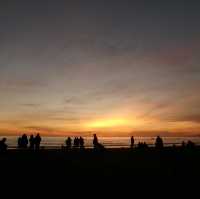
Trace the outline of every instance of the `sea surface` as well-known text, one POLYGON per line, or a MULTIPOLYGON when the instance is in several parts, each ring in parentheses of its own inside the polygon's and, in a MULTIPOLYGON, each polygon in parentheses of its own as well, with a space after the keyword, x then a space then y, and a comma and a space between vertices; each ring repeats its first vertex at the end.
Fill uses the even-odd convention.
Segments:
MULTIPOLYGON (((105 146, 107 148, 125 148, 130 147, 130 137, 99 137, 99 142, 105 146)), ((41 146, 45 148, 59 148, 65 145, 65 141, 67 137, 45 137, 47 136, 43 137, 42 138, 41 146)), ((165 146, 180 145, 183 141, 187 142, 189 140, 193 141, 195 144, 200 145, 200 137, 163 137, 164 144, 165 146)), ((139 141, 140 142, 146 142, 149 146, 153 146, 155 142, 156 137, 134 137, 135 141, 135 145, 137 145, 139 141)), ((7 139, 6 144, 7 142, 9 148, 16 148, 17 146, 17 141, 18 137, 16 136, 7 136, 7 139)), ((88 148, 94 147, 92 143, 93 139, 92 137, 84 137, 85 147, 88 148)), ((3 136, 0 136, 1 140, 3 136)), ((74 136, 70 138, 74 139, 74 136)))

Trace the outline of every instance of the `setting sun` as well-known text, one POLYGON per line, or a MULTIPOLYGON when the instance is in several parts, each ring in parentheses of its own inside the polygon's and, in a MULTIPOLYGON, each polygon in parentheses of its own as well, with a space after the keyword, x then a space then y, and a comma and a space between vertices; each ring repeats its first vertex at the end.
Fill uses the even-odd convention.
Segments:
POLYGON ((130 125, 132 122, 132 121, 124 119, 101 119, 103 120, 98 120, 91 122, 85 125, 88 127, 91 128, 108 128, 122 126, 130 125))

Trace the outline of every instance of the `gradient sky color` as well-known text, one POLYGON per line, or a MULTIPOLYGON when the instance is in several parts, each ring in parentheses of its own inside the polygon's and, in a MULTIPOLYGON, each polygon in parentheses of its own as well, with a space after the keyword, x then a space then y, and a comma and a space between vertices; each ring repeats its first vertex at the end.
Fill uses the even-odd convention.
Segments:
POLYGON ((160 133, 172 135, 195 135, 200 133, 200 39, 200 2, 193 0, 171 0, 167 1, 157 0, 125 0, 121 1, 111 0, 58 0, 48 0, 38 1, 20 0, 18 1, 0 1, 0 8, 0 134, 4 134, 24 132, 38 132, 49 135, 88 134, 95 131, 105 136, 113 135, 120 136, 132 134, 149 135, 160 133))

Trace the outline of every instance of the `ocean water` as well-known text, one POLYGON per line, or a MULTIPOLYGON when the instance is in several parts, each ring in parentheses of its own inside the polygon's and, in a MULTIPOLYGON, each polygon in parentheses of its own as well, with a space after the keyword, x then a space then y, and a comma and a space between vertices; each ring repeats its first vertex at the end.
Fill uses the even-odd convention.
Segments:
MULTIPOLYGON (((107 148, 126 148, 130 146, 130 137, 98 137, 100 143, 101 143, 107 148)), ((193 141, 195 144, 200 145, 200 137, 163 137, 164 145, 167 146, 171 146, 174 144, 178 146, 179 144, 180 146, 183 141, 187 142, 189 140, 193 141)), ((41 145, 45 148, 59 148, 63 145, 65 145, 65 141, 67 137, 42 137, 42 140, 41 145)), ((153 146, 155 142, 156 137, 134 137, 136 146, 138 142, 146 142, 149 146, 153 146)), ((18 137, 16 136, 7 136, 7 143, 9 148, 16 148, 17 146, 17 141, 18 137)), ((91 137, 84 137, 85 147, 89 148, 93 147, 93 142, 92 144, 93 138, 91 137)), ((4 136, 0 136, 0 140, 2 137, 4 136)), ((74 136, 70 138, 74 139, 74 136)))

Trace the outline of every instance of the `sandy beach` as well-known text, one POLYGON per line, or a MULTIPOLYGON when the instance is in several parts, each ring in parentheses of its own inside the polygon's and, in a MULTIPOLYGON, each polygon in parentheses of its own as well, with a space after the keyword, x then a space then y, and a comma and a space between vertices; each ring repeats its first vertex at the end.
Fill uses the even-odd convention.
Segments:
POLYGON ((64 150, 42 150, 35 152, 27 150, 9 150, 4 154, 0 154, 1 170, 4 171, 9 178, 13 178, 20 179, 28 173, 32 172, 33 178, 42 177, 44 180, 46 175, 46 177, 64 178, 89 177, 93 178, 93 179, 101 177, 111 177, 122 176, 127 177, 131 176, 142 177, 153 177, 157 176, 169 178, 174 178, 183 176, 200 176, 200 147, 191 150, 178 148, 167 147, 160 151, 156 150, 155 148, 143 149, 108 149, 103 152, 95 152, 91 149, 66 151, 64 150))

